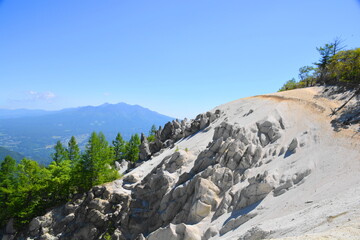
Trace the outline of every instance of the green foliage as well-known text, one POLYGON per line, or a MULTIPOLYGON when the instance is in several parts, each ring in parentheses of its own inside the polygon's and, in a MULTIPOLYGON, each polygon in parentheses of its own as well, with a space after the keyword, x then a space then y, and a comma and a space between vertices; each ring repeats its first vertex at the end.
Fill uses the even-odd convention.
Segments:
POLYGON ((61 202, 68 200, 71 194, 75 189, 75 184, 72 180, 72 173, 73 173, 71 161, 69 160, 63 160, 60 164, 56 164, 53 162, 49 165, 48 169, 52 179, 48 179, 49 196, 52 202, 56 203, 61 202))
POLYGON ((68 159, 74 163, 78 162, 80 159, 80 150, 75 137, 73 135, 68 143, 68 146, 67 151, 68 159))
POLYGON ((149 132, 149 136, 154 135, 156 134, 157 130, 156 126, 153 124, 149 132))
POLYGON ((103 235, 102 239, 107 240, 111 240, 112 238, 109 232, 107 232, 103 235))
POLYGON ((113 162, 113 152, 105 138, 104 134, 100 132, 99 134, 93 131, 86 147, 85 152, 81 161, 80 162, 80 172, 78 173, 81 177, 80 185, 83 190, 87 190, 93 186, 99 184, 109 181, 111 181, 116 171, 116 170, 110 166, 113 162))
POLYGON ((156 126, 153 124, 149 132, 149 137, 148 135, 147 139, 149 142, 154 142, 156 140, 156 136, 157 130, 156 126))
POLYGON ((139 151, 140 153, 139 147, 141 143, 141 142, 140 138, 138 134, 134 134, 126 145, 126 159, 131 162, 134 163, 139 159, 139 151))
POLYGON ((359 84, 360 82, 360 48, 344 51, 339 52, 332 57, 328 67, 329 76, 329 80, 333 82, 345 82, 359 84))
POLYGON ((74 137, 70 139, 67 150, 59 141, 54 147, 55 152, 52 156, 54 160, 49 166, 45 167, 41 166, 35 161, 24 158, 18 165, 14 159, 9 156, 5 158, 0 167, 0 210, 0 227, 3 227, 10 218, 14 218, 17 226, 20 227, 27 223, 36 216, 44 214, 45 210, 52 207, 69 200, 73 194, 86 191, 93 186, 117 179, 119 176, 115 168, 111 165, 114 161, 114 153, 102 133, 97 134, 93 132, 86 147, 84 154, 80 154, 79 148, 74 137))
POLYGON ((156 136, 155 135, 151 135, 147 137, 148 142, 154 142, 156 140, 156 136))
POLYGON ((321 47, 316 48, 320 55, 319 62, 313 64, 317 67, 307 66, 301 67, 299 70, 299 83, 294 78, 286 82, 279 91, 282 91, 312 86, 315 84, 336 84, 345 83, 355 85, 360 84, 360 48, 349 50, 343 50, 341 39, 335 39, 332 43, 328 43, 321 47))
MULTIPOLYGON (((48 181, 51 177, 49 170, 41 166, 35 161, 24 158, 17 166, 15 174, 17 176, 15 181, 13 182, 12 191, 7 193, 7 201, 3 203, 6 207, 6 217, 14 217, 18 225, 24 224, 37 215, 41 214, 42 211, 52 203, 49 200, 48 181)), ((1 218, 2 222, 7 219, 1 218)))
POLYGON ((293 77, 292 79, 287 81, 279 90, 280 91, 292 90, 297 88, 297 83, 295 79, 293 77))
POLYGON ((4 160, 1 164, 0 171, 0 187, 6 187, 10 186, 13 181, 15 177, 14 175, 16 167, 16 161, 10 156, 6 156, 4 160))
POLYGON ((120 160, 124 158, 125 158, 126 152, 126 141, 124 141, 121 134, 119 133, 118 133, 115 140, 112 141, 114 153, 114 156, 115 160, 120 160))
POLYGON ((311 66, 304 66, 299 69, 299 75, 298 75, 300 80, 298 85, 300 85, 297 87, 308 87, 313 85, 313 78, 312 76, 315 69, 311 66))
POLYGON ((68 159, 68 154, 66 150, 63 146, 61 142, 59 141, 58 140, 54 148, 55 149, 55 153, 51 154, 52 159, 58 164, 65 160, 66 159, 68 159))

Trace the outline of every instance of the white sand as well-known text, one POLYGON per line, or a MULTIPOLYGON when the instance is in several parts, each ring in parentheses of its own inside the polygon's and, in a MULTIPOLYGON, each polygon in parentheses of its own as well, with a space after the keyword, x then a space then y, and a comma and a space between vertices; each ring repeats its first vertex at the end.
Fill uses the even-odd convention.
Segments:
MULTIPOLYGON (((256 122, 267 117, 282 117, 285 127, 282 137, 277 141, 275 147, 288 146, 295 136, 303 146, 297 149, 296 153, 284 158, 284 155, 280 156, 269 157, 270 162, 251 170, 250 175, 254 176, 267 170, 277 180, 291 178, 298 172, 312 171, 305 179, 280 196, 274 197, 271 192, 254 210, 258 215, 239 227, 221 236, 218 235, 211 239, 235 239, 256 226, 266 232, 271 232, 271 238, 294 237, 285 239, 360 239, 360 134, 352 129, 342 130, 336 133, 329 122, 333 119, 329 115, 333 109, 341 105, 342 101, 337 101, 314 97, 321 88, 315 87, 241 99, 222 105, 214 109, 219 109, 224 112, 221 117, 203 131, 190 138, 182 140, 176 144, 175 148, 166 150, 159 156, 152 159, 130 173, 138 175, 140 180, 162 161, 165 156, 172 154, 177 147, 183 150, 187 148, 195 156, 211 142, 215 127, 224 121, 244 127, 253 127, 256 122), (254 110, 250 115, 244 116, 250 109, 254 110)), ((211 215, 196 225, 204 231, 211 226, 220 229, 232 213, 227 213, 211 223, 211 215)), ((190 163, 183 171, 190 169, 192 165, 190 163)), ((122 184, 121 180, 117 182, 117 187, 122 184)), ((233 186, 234 189, 241 186, 233 186)))

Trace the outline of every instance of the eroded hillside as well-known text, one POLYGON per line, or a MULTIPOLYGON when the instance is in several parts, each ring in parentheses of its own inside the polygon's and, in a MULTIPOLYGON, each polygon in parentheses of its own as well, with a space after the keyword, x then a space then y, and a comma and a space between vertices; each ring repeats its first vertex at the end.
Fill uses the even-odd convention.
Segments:
MULTIPOLYGON (((340 239, 359 239, 360 199, 360 138, 357 123, 336 128, 334 122, 341 114, 330 116, 331 112, 345 101, 348 94, 338 95, 336 99, 322 97, 323 88, 307 88, 292 91, 241 99, 222 105, 190 122, 186 121, 170 123, 158 133, 161 147, 157 147, 155 143, 143 146, 143 159, 151 158, 126 174, 122 179, 97 187, 68 203, 32 220, 26 231, 17 233, 9 221, 4 239, 21 239, 27 237, 31 239, 99 239, 111 236, 111 239, 187 239, 256 239, 294 237, 293 239, 320 239, 324 237, 340 236, 340 239), (351 233, 342 236, 341 232, 351 233)), ((354 99, 353 105, 358 103, 358 99, 354 99)))

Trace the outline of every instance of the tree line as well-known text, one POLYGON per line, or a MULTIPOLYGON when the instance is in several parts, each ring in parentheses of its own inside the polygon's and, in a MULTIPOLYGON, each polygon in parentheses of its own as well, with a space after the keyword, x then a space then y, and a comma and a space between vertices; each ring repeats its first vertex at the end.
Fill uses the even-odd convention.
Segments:
POLYGON ((81 152, 75 137, 73 135, 65 147, 59 140, 54 147, 54 152, 51 156, 53 160, 48 166, 39 165, 36 161, 25 158, 18 164, 12 157, 7 156, 1 164, 0 169, 0 227, 4 225, 12 217, 19 228, 36 216, 44 214, 46 209, 59 205, 69 200, 76 194, 86 192, 93 186, 118 179, 120 177, 115 167, 115 161, 124 159, 134 164, 138 160, 139 152, 140 139, 138 134, 132 135, 129 141, 125 141, 119 132, 110 146, 103 133, 99 133, 93 132, 88 140, 84 151, 81 152))
POLYGON ((323 46, 316 48, 321 58, 312 66, 305 66, 300 68, 298 76, 299 80, 297 81, 293 78, 285 83, 279 90, 280 91, 290 90, 298 88, 313 86, 317 84, 326 85, 346 84, 353 86, 358 86, 360 83, 360 48, 357 48, 348 50, 344 50, 343 41, 338 38, 332 42, 328 43, 323 46))

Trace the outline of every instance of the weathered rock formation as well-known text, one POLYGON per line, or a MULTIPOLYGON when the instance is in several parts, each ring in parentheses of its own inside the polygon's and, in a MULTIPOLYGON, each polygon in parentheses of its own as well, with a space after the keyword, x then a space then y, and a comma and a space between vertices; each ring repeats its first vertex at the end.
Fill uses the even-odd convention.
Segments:
MULTIPOLYGON (((267 119, 256 122, 251 128, 238 127, 224 122, 215 128, 212 142, 197 157, 183 150, 176 151, 172 154, 167 156, 144 178, 138 183, 136 175, 129 174, 123 179, 124 188, 129 190, 114 189, 106 186, 99 186, 59 208, 53 210, 44 216, 39 217, 32 220, 25 235, 35 239, 98 239, 107 234, 111 235, 113 239, 133 239, 150 234, 146 239, 195 239, 208 238, 213 234, 210 230, 203 234, 194 224, 201 222, 204 218, 211 217, 215 219, 227 212, 241 210, 265 198, 275 187, 275 180, 265 172, 254 177, 247 178, 249 170, 260 165, 266 153, 265 147, 279 139, 284 128, 281 119, 267 119), (242 187, 238 189, 231 189, 239 183, 242 187), (192 164, 190 171, 186 171, 186 167, 192 164)), ((157 133, 163 148, 166 141, 174 142, 206 127, 217 118, 219 113, 199 115, 191 124, 181 123, 175 121, 167 123, 164 128, 157 133)), ((224 234, 255 216, 255 214, 246 215, 230 221, 220 230, 220 234, 224 234)), ((151 149, 155 149, 156 142, 149 144, 144 136, 142 136, 142 156, 151 156, 151 149)), ((293 139, 287 151, 294 151, 297 146, 293 139)), ((276 187, 276 194, 280 193, 284 186, 276 187)))
POLYGON ((170 122, 166 123, 164 127, 159 129, 156 133, 155 141, 149 142, 144 134, 141 135, 141 139, 140 152, 139 159, 143 161, 148 160, 152 156, 157 153, 163 148, 172 147, 176 141, 186 137, 190 136, 207 127, 218 118, 220 117, 220 110, 216 110, 214 113, 208 112, 204 114, 200 114, 193 120, 188 121, 187 119, 180 121, 177 119, 170 122))

